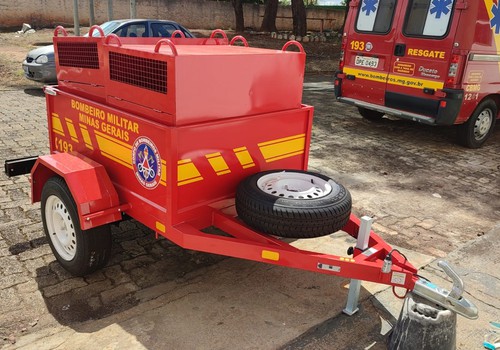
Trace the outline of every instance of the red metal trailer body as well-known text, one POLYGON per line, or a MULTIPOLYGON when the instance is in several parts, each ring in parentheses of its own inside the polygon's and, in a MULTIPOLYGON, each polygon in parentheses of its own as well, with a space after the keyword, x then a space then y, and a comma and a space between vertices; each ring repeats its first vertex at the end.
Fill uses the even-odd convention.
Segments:
MULTIPOLYGON (((53 252, 66 269, 81 276, 105 265, 110 251, 111 235, 107 224, 121 220, 126 213, 161 235, 186 248, 402 287, 471 318, 477 317, 477 309, 458 293, 450 293, 423 280, 403 255, 393 249, 371 230, 367 220, 361 221, 350 213, 350 197, 343 187, 322 175, 306 173, 314 108, 301 104, 305 54, 299 43, 289 42, 280 50, 250 49, 243 38, 238 37, 246 47, 228 45, 228 39, 163 39, 157 42, 141 38, 122 40, 116 37, 58 37, 56 28, 55 45, 59 87, 45 87, 51 155, 40 156, 31 170, 32 201, 41 201, 43 224, 53 252), (271 198, 269 214, 285 199, 305 207, 316 200, 322 208, 343 195, 343 217, 336 221, 338 228, 358 239, 358 244, 344 257, 300 250, 272 235, 264 233, 243 222, 236 211, 234 198, 239 183, 264 171, 268 171, 254 186, 258 197, 271 198), (206 227, 220 228, 219 234, 207 233, 206 227), (299 52, 286 51, 290 45, 298 46, 299 52), (274 191, 276 184, 283 185, 283 192, 274 191), (288 171, 296 178, 287 178, 288 171)), ((298 223, 322 221, 325 211, 312 212, 298 218, 298 223)), ((297 219, 291 207, 280 224, 297 219)), ((256 220, 267 221, 267 214, 261 212, 256 220)))

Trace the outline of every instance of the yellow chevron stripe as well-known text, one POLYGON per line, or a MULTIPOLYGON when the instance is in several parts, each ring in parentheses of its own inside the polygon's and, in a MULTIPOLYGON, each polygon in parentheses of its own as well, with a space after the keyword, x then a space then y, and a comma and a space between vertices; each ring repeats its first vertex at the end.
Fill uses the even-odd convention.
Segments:
POLYGON ((218 153, 208 154, 205 156, 208 160, 213 169, 216 173, 218 176, 226 174, 231 173, 231 171, 228 166, 226 162, 219 151, 218 153))
POLYGON ((61 120, 60 119, 58 114, 54 113, 52 113, 52 128, 55 133, 61 135, 61 136, 65 136, 65 135, 61 120))
POLYGON ((249 168, 255 166, 253 159, 250 154, 246 147, 242 147, 238 148, 232 149, 235 154, 243 169, 249 168))
POLYGON ((78 136, 74 125, 72 120, 68 118, 65 118, 66 124, 71 138, 75 143, 79 143, 78 136))
POLYGON ((85 144, 90 150, 94 150, 92 142, 90 136, 90 134, 86 125, 80 123, 79 126, 80 126, 80 130, 82 134, 84 141, 85 144))
POLYGON ((197 168, 190 159, 178 160, 178 172, 177 176, 178 182, 178 186, 182 186, 191 183, 203 180, 203 178, 197 168))

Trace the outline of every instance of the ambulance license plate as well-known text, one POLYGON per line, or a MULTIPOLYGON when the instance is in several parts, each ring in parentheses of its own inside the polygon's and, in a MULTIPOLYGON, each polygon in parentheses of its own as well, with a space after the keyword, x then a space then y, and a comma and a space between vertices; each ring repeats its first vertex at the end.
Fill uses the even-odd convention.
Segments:
POLYGON ((379 59, 375 57, 356 56, 355 61, 355 65, 358 66, 373 68, 377 68, 378 67, 379 59))

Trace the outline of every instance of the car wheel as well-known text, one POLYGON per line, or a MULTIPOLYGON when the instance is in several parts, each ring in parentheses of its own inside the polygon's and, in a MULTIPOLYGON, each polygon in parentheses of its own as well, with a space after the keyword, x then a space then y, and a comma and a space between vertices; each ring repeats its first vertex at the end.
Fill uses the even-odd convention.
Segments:
POLYGON ((245 179, 239 184, 236 194, 236 208, 239 218, 249 226, 262 232, 278 236, 292 238, 311 238, 330 234, 339 230, 346 224, 349 219, 351 211, 351 195, 344 187, 328 177, 317 173, 295 170, 273 170, 255 174, 245 179))
POLYGON ((81 230, 76 206, 70 191, 63 179, 59 177, 51 177, 43 186, 41 198, 41 211, 44 230, 49 242, 51 249, 59 263, 68 271, 75 276, 81 276, 86 275, 104 266, 107 262, 109 258, 111 250, 111 233, 109 225, 102 226, 86 230, 81 230))
POLYGON ((482 146, 489 136, 494 128, 497 116, 498 110, 497 106, 493 100, 487 99, 480 103, 469 119, 465 123, 458 126, 458 142, 462 145, 469 148, 478 148, 482 146))
POLYGON ((362 107, 358 107, 358 110, 361 116, 366 119, 372 121, 376 121, 382 119, 382 118, 384 115, 384 113, 368 109, 362 107))

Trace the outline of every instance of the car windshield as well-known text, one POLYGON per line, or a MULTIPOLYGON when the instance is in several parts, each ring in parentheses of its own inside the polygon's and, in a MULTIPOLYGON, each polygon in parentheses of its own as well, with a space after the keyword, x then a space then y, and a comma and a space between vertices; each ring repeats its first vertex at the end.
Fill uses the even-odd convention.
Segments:
MULTIPOLYGON (((116 28, 120 26, 121 22, 113 21, 108 21, 110 22, 106 22, 101 25, 100 26, 104 33, 104 35, 107 35, 113 32, 116 28)), ((96 37, 100 35, 98 31, 94 31, 92 34, 93 37, 96 37)))

